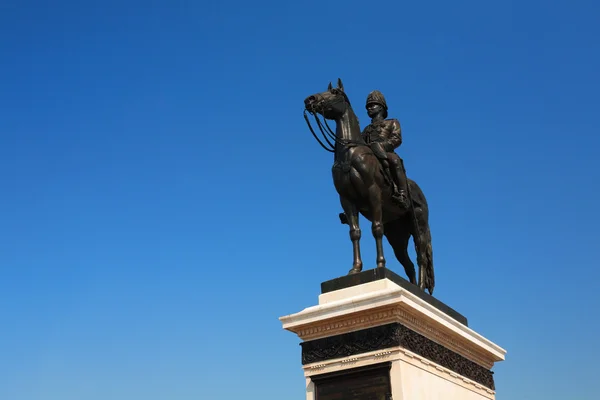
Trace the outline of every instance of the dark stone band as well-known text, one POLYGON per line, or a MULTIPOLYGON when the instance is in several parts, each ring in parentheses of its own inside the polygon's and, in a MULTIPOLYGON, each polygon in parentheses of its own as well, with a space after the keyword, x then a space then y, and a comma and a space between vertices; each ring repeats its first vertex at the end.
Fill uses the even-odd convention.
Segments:
POLYGON ((441 366, 478 383, 490 389, 495 390, 493 372, 431 340, 399 323, 389 324, 329 337, 308 341, 301 343, 302 349, 302 365, 325 361, 398 346, 402 347, 441 366))

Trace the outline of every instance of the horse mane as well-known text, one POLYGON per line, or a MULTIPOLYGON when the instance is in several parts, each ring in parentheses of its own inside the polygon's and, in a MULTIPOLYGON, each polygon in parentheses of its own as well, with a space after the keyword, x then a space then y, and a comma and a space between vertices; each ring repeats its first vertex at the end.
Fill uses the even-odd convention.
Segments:
POLYGON ((358 118, 352 107, 351 103, 347 95, 344 91, 341 91, 349 108, 351 111, 350 117, 350 121, 351 125, 355 125, 359 131, 360 132, 361 132, 360 127, 360 123, 358 118))

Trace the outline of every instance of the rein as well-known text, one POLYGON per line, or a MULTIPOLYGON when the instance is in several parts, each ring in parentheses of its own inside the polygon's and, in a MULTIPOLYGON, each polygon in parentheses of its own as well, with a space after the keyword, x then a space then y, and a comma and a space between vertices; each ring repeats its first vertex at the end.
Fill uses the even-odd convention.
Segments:
POLYGON ((322 130, 321 131, 325 140, 332 148, 328 148, 317 136, 314 131, 308 118, 307 113, 308 112, 315 117, 315 121, 316 120, 319 127, 321 127, 320 123, 315 113, 311 112, 306 109, 304 111, 304 118, 309 128, 309 129, 313 136, 317 141, 326 151, 334 153, 335 151, 333 148, 334 146, 327 138, 322 130))
POLYGON ((304 111, 304 118, 313 136, 317 141, 326 151, 330 152, 335 153, 335 143, 345 147, 348 146, 357 146, 365 143, 358 141, 343 139, 339 139, 327 123, 327 119, 323 117, 325 128, 318 117, 317 113, 310 111, 305 108, 304 111), (308 117, 307 112, 313 116, 319 129, 329 148, 318 138, 312 127, 308 117), (334 143, 329 140, 332 139, 334 143))

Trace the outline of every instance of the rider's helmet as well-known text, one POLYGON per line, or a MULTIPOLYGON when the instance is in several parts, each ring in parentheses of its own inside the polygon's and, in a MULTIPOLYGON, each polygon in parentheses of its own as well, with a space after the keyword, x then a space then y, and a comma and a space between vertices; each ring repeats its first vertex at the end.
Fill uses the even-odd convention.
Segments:
POLYGON ((371 91, 367 97, 366 104, 367 107, 370 104, 378 104, 385 108, 387 111, 387 106, 385 98, 381 92, 377 90, 373 90, 372 93, 371 91))
POLYGON ((387 111, 388 109, 387 104, 385 98, 381 92, 377 90, 372 90, 367 97, 365 108, 366 107, 367 109, 370 104, 377 104, 381 106, 382 106, 385 111, 385 115, 387 118, 387 111))

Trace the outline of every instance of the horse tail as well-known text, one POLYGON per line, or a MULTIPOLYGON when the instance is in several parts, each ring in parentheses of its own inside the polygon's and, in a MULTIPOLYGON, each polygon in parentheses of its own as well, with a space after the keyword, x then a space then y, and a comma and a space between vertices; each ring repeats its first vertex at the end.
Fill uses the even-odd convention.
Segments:
POLYGON ((435 282, 433 258, 432 241, 429 223, 429 213, 427 201, 424 194, 418 185, 412 180, 407 178, 409 193, 411 199, 413 230, 412 231, 419 269, 419 276, 418 281, 423 290, 427 289, 431 295, 433 293, 435 282))
POLYGON ((430 294, 433 294, 435 283, 435 279, 433 259, 432 240, 429 226, 419 227, 424 230, 422 231, 420 240, 415 241, 417 252, 420 256, 418 263, 420 267, 420 279, 424 289, 428 290, 430 294))

